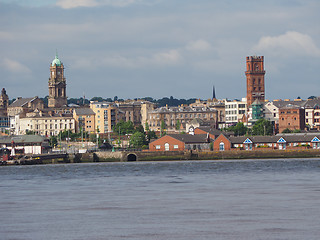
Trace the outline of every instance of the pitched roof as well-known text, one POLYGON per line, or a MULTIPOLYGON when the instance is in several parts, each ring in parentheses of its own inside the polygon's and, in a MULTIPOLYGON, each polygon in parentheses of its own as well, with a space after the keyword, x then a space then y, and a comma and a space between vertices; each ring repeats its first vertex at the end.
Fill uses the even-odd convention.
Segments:
POLYGON ((31 98, 19 98, 14 101, 14 102, 9 105, 9 107, 22 107, 28 103, 33 101, 33 100, 37 98, 38 97, 35 97, 31 98))
POLYGON ((75 108, 74 110, 77 116, 78 115, 95 115, 94 111, 90 108, 75 108))
POLYGON ((187 134, 169 134, 167 135, 178 140, 185 143, 207 143, 208 141, 207 134, 199 134, 195 135, 187 134))
POLYGON ((309 99, 306 101, 305 100, 304 107, 307 108, 315 108, 316 106, 320 106, 320 98, 318 97, 319 98, 309 99))
POLYGON ((218 136, 222 133, 226 136, 227 136, 227 137, 235 134, 232 132, 222 132, 221 130, 213 128, 209 126, 201 126, 197 128, 203 131, 211 134, 217 137, 218 136))
POLYGON ((287 107, 296 106, 303 107, 306 102, 307 101, 303 100, 301 101, 273 101, 273 105, 274 105, 279 108, 283 108, 287 107))
POLYGON ((17 135, 13 136, 10 136, 0 137, 0 143, 5 144, 10 144, 13 140, 16 144, 23 143, 39 143, 43 142, 46 138, 42 136, 38 135, 17 135))
POLYGON ((254 143, 276 143, 279 139, 283 138, 286 142, 290 143, 294 143, 311 142, 314 137, 318 137, 320 140, 320 134, 319 132, 317 133, 307 133, 287 134, 279 134, 272 136, 245 136, 229 137, 230 141, 234 144, 242 144, 247 138, 251 140, 254 143))
POLYGON ((219 130, 211 127, 209 126, 201 126, 197 128, 205 132, 212 134, 212 135, 217 136, 221 134, 223 132, 219 130))

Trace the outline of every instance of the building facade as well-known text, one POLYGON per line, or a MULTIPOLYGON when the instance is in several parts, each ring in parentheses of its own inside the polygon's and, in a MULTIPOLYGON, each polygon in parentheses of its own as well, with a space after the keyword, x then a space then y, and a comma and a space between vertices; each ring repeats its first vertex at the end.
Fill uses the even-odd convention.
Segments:
POLYGON ((290 104, 285 107, 279 109, 279 133, 282 133, 284 129, 297 130, 304 130, 305 128, 305 109, 299 106, 290 104))
POLYGON ((39 110, 43 110, 44 108, 44 102, 36 96, 37 97, 29 98, 23 98, 19 97, 12 103, 8 106, 7 113, 9 117, 13 117, 17 115, 21 115, 25 117, 26 113, 31 112, 37 109, 39 110))
POLYGON ((257 99, 262 102, 264 102, 265 98, 265 82, 264 77, 265 73, 264 66, 264 57, 262 56, 251 56, 246 58, 246 73, 245 71, 247 86, 247 107, 249 108, 253 102, 257 99))
POLYGON ((57 136, 61 132, 66 130, 70 130, 71 132, 75 132, 75 121, 72 114, 55 114, 51 111, 39 111, 37 110, 31 113, 27 113, 25 117, 21 117, 20 115, 16 115, 13 122, 12 127, 13 133, 16 135, 21 135, 26 134, 30 131, 37 135, 46 136, 57 136))
POLYGON ((148 123, 150 130, 157 131, 161 131, 165 130, 170 132, 174 132, 182 130, 186 131, 186 124, 196 118, 203 120, 203 121, 210 122, 212 126, 217 124, 218 112, 217 110, 206 107, 191 107, 187 106, 171 107, 166 106, 166 107, 157 108, 149 113, 148 123), (180 128, 177 130, 177 124, 180 124, 180 128))
POLYGON ((100 133, 106 133, 113 132, 113 127, 122 119, 123 119, 124 114, 123 113, 119 111, 119 109, 117 105, 111 102, 103 102, 91 101, 90 103, 90 107, 95 114, 95 120, 96 130, 100 133))
POLYGON ((247 103, 246 98, 242 98, 242 100, 235 100, 231 101, 229 100, 225 100, 225 120, 226 126, 229 126, 234 125, 241 121, 243 117, 243 116, 247 114, 247 103))
POLYGON ((73 117, 75 121, 75 129, 77 133, 80 133, 81 131, 89 133, 94 133, 96 132, 95 123, 95 115, 94 111, 90 108, 85 107, 83 108, 75 108, 73 112, 73 117))

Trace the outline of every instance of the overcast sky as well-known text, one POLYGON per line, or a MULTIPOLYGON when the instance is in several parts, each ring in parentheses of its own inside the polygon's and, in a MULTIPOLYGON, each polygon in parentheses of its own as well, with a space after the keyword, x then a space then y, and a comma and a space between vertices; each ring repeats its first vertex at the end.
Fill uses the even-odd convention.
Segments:
POLYGON ((245 56, 257 55, 265 57, 265 66, 266 98, 270 100, 301 97, 305 99, 312 95, 320 96, 320 26, 320 0, 226 0, 222 1, 206 0, 0 0, 0 87, 6 89, 10 99, 20 96, 24 97, 43 96, 48 95, 49 68, 57 49, 59 58, 64 63, 67 82, 67 94, 69 98, 84 96, 89 99, 95 96, 127 98, 151 97, 158 98, 173 96, 177 98, 197 98, 206 99, 212 97, 212 86, 215 86, 217 98, 239 99, 246 96, 245 56))

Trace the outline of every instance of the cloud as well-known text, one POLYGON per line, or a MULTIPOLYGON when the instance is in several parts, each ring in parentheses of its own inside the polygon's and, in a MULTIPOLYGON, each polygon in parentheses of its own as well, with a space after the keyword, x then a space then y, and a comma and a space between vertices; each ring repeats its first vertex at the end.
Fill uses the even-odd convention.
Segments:
POLYGON ((6 32, 0 31, 0 40, 10 40, 14 39, 13 34, 9 32, 6 32))
POLYGON ((187 50, 192 51, 207 51, 212 49, 212 46, 207 41, 200 39, 199 40, 193 41, 188 43, 186 47, 187 50))
POLYGON ((261 38, 256 46, 254 46, 252 50, 255 52, 265 52, 269 51, 275 54, 280 55, 300 55, 313 56, 320 57, 320 49, 316 45, 313 40, 309 35, 293 31, 289 31, 285 33, 285 34, 273 37, 267 36, 261 38))
POLYGON ((134 69, 140 68, 144 68, 168 66, 174 66, 182 62, 183 58, 180 53, 178 49, 172 49, 167 51, 157 52, 153 54, 133 56, 132 55, 128 56, 119 54, 116 54, 107 56, 99 55, 101 56, 94 55, 96 56, 88 56, 79 58, 75 58, 73 63, 71 64, 74 69, 82 69, 84 68, 92 70, 90 71, 95 71, 100 68, 110 67, 111 68, 134 69))
POLYGON ((176 64, 180 62, 182 59, 182 58, 178 50, 174 49, 172 50, 168 50, 170 51, 155 54, 153 59, 155 63, 163 64, 168 65, 176 64))
POLYGON ((3 61, 2 59, 2 64, 5 68, 6 69, 11 72, 16 73, 31 73, 31 70, 29 68, 22 64, 17 61, 6 58, 3 61))
POLYGON ((121 7, 125 7, 129 5, 142 2, 142 0, 58 0, 56 4, 58 6, 65 9, 68 9, 80 7, 87 7, 106 6, 121 7))

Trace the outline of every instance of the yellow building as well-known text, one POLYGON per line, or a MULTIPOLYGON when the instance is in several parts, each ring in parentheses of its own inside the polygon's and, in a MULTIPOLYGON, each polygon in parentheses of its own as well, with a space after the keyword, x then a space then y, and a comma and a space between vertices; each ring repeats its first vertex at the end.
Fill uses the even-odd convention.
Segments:
POLYGON ((114 127, 118 121, 124 117, 124 113, 119 110, 117 105, 113 103, 107 102, 103 102, 91 101, 90 104, 90 108, 95 114, 95 119, 96 133, 98 128, 100 134, 101 133, 105 133, 112 132, 114 127))
POLYGON ((73 118, 75 119, 76 129, 75 127, 77 133, 81 132, 81 128, 82 129, 86 132, 91 133, 95 133, 95 113, 89 108, 75 108, 73 112, 73 118))

